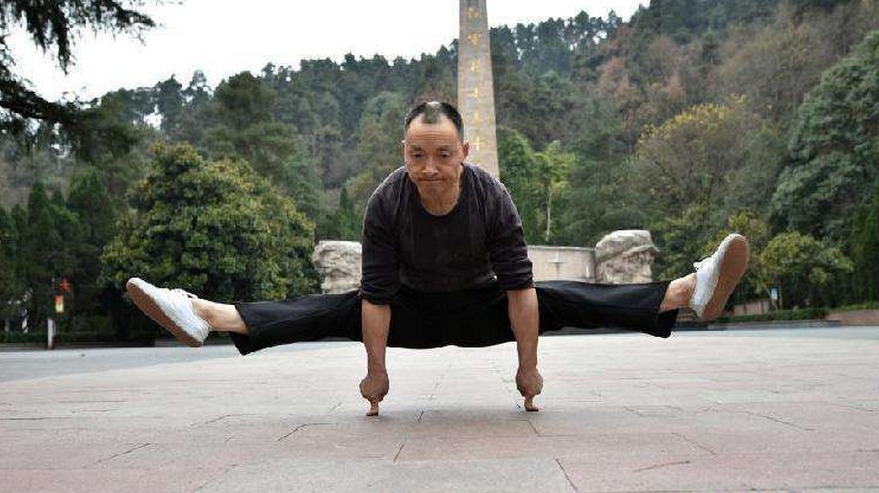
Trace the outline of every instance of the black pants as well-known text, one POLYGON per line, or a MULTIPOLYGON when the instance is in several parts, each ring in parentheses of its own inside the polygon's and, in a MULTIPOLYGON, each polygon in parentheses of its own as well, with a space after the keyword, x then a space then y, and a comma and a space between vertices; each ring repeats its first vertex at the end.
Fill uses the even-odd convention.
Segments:
MULTIPOLYGON (((483 347, 515 340, 508 315, 507 295, 498 285, 446 293, 424 293, 404 287, 392 302, 388 346, 421 349, 453 345, 465 347, 483 347)), ((677 311, 658 313, 669 282, 620 285, 606 285, 569 281, 545 281, 536 283, 541 333, 566 327, 587 328, 620 328, 643 332, 658 337, 668 337, 675 324, 677 311)), ((336 337, 362 341, 360 300, 357 290, 341 294, 309 295, 289 300, 235 304, 249 331, 248 335, 230 333, 238 350, 243 354, 278 345, 336 337)))

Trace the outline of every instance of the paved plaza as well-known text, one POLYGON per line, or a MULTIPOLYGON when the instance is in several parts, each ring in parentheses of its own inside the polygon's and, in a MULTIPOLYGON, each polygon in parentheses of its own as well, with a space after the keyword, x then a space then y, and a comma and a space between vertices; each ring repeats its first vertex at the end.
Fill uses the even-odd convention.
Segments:
POLYGON ((345 342, 310 343, 271 349, 242 358, 229 346, 0 352, 0 491, 9 492, 513 492, 799 491, 879 491, 879 327, 743 331, 679 332, 666 341, 638 334, 542 337, 539 363, 546 381, 540 413, 523 413, 513 378, 516 365, 514 344, 483 349, 389 350, 390 392, 377 419, 363 416, 368 407, 356 390, 366 363, 361 345, 345 342))

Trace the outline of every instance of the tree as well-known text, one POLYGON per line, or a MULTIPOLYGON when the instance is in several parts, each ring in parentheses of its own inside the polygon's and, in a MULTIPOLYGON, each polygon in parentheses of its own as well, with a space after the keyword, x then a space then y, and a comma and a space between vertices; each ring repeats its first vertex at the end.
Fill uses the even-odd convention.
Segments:
POLYGON ((561 227, 558 232, 558 240, 564 244, 578 246, 593 246, 605 235, 613 230, 641 228, 645 220, 645 210, 640 205, 638 196, 630 178, 632 167, 628 157, 629 147, 622 122, 615 110, 613 102, 594 94, 590 96, 591 113, 584 119, 587 123, 572 147, 578 161, 569 174, 570 187, 567 194, 568 200, 566 206, 560 210, 561 227))
POLYGON ((156 110, 162 115, 161 128, 166 135, 174 135, 177 133, 186 98, 183 91, 182 84, 173 77, 157 83, 154 87, 154 95, 156 110))
POLYGON ((316 220, 322 211, 320 194, 322 186, 305 140, 291 125, 275 119, 272 108, 275 101, 275 92, 267 83, 246 72, 241 72, 222 82, 216 89, 213 99, 197 108, 198 117, 181 124, 183 134, 195 139, 194 144, 212 159, 244 159, 259 174, 268 179, 284 194, 295 199, 300 211, 305 212, 312 220, 316 220), (200 127, 196 132, 186 128, 186 126, 200 127))
POLYGON ((20 294, 16 263, 16 247, 17 235, 13 218, 1 204, 0 206, 0 320, 5 320, 13 316, 12 304, 16 301, 20 294))
POLYGON ((179 286, 220 301, 274 299, 311 292, 317 285, 310 266, 310 254, 313 247, 313 226, 290 200, 278 194, 265 179, 258 177, 246 163, 228 159, 210 162, 204 160, 188 145, 156 146, 154 164, 145 180, 139 183, 132 197, 131 212, 121 217, 117 233, 102 255, 104 284, 120 290, 128 277, 141 276, 159 284, 179 286))
POLYGON ((362 230, 362 221, 360 217, 356 212, 345 187, 340 191, 338 208, 332 213, 325 216, 318 233, 318 239, 360 241, 362 230))
POLYGON ((727 104, 706 104, 698 105, 670 119, 658 127, 648 126, 638 143, 635 158, 635 177, 638 187, 648 199, 653 212, 661 216, 676 216, 683 210, 693 206, 703 207, 708 212, 719 211, 729 191, 729 178, 746 166, 752 153, 750 134, 761 127, 761 122, 757 116, 748 111, 742 99, 733 99, 727 104))
POLYGON ((869 197, 872 185, 879 177, 879 169, 876 165, 876 157, 879 153, 879 31, 874 31, 849 55, 824 73, 820 82, 806 97, 799 109, 789 143, 790 161, 781 174, 777 189, 772 199, 772 208, 777 218, 786 226, 818 236, 827 236, 840 243, 849 237, 854 207, 869 197))
MULTIPOLYGON (((105 0, 65 0, 49 2, 35 2, 27 0, 9 0, 0 5, 0 31, 7 33, 14 27, 23 27, 35 45, 44 52, 52 51, 62 70, 66 72, 71 63, 73 40, 81 29, 106 30, 114 33, 125 32, 138 33, 155 25, 151 18, 129 6, 140 6, 142 2, 105 0)), ((18 133, 26 129, 25 119, 34 119, 57 123, 74 124, 76 115, 74 105, 49 102, 30 89, 25 81, 13 71, 15 60, 4 38, 0 39, 0 126, 18 133)))
POLYGON ((78 220, 78 241, 72 246, 77 261, 74 269, 70 274, 69 280, 73 287, 73 296, 77 312, 97 312, 101 307, 102 288, 99 284, 101 269, 100 259, 104 246, 108 244, 115 234, 115 226, 117 215, 116 207, 108 192, 107 184, 103 172, 93 167, 87 167, 79 172, 73 179, 70 186, 67 202, 67 208, 78 220))
POLYGON ((782 11, 773 23, 754 32, 755 28, 732 33, 725 46, 736 47, 713 73, 714 93, 721 97, 730 94, 742 94, 747 96, 753 108, 776 121, 783 122, 789 121, 806 92, 818 81, 821 71, 833 61, 827 40, 814 30, 812 24, 798 24, 782 11))
POLYGON ((28 308, 29 327, 40 330, 45 327, 55 287, 55 264, 59 251, 61 240, 57 230, 51 203, 42 184, 38 182, 32 186, 28 200, 25 222, 20 228, 20 247, 18 252, 22 285, 29 299, 28 308))
POLYGON ((541 206, 540 187, 538 183, 539 177, 539 165, 534 152, 527 138, 517 131, 501 127, 498 131, 498 152, 500 167, 500 178, 508 189, 522 220, 526 242, 532 244, 540 243, 542 229, 540 225, 541 217, 545 209, 541 206))
POLYGON ((358 135, 361 171, 353 177, 349 184, 352 201, 355 205, 355 210, 361 211, 365 209, 366 203, 373 191, 390 172, 402 165, 401 141, 403 130, 402 125, 406 108, 404 97, 400 93, 381 92, 366 103, 361 118, 358 135))
POLYGON ((853 292, 857 301, 874 301, 879 299, 879 181, 876 181, 871 199, 858 207, 855 215, 850 242, 850 249, 854 268, 853 273, 853 292))
POLYGON ((33 128, 32 133, 26 142, 12 135, 0 133, 0 203, 7 207, 11 207, 16 204, 25 204, 31 187, 38 181, 48 188, 64 188, 72 171, 77 164, 73 156, 58 150, 64 148, 63 143, 51 125, 43 123, 33 128))
POLYGON ((148 162, 148 144, 157 133, 145 121, 145 117, 152 112, 151 94, 135 91, 119 90, 111 92, 92 102, 91 107, 81 111, 78 118, 84 125, 75 133, 75 142, 76 156, 80 163, 93 166, 103 172, 110 195, 117 198, 117 203, 121 203, 127 190, 136 182, 141 179, 148 162))
POLYGON ((543 241, 549 245, 554 237, 553 228, 553 218, 552 213, 554 200, 558 201, 568 188, 568 175, 576 160, 575 154, 563 151, 559 141, 553 141, 542 151, 536 154, 537 164, 537 169, 539 176, 539 191, 545 214, 542 218, 544 234, 543 241))
POLYGON ((823 245, 812 237, 798 232, 786 232, 773 237, 760 254, 760 262, 768 279, 781 286, 784 306, 788 307, 809 306, 824 306, 833 305, 841 301, 842 291, 838 288, 844 284, 844 276, 852 272, 852 262, 837 248, 823 245))

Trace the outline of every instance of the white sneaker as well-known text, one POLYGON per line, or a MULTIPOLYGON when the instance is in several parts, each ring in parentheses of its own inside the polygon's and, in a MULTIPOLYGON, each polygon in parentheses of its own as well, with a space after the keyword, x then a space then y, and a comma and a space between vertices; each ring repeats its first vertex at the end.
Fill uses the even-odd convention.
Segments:
POLYGON ((730 234, 721 243, 715 253, 699 262, 693 263, 696 270, 696 283, 689 305, 702 320, 711 320, 718 317, 722 312, 727 300, 735 288, 747 268, 749 257, 749 249, 747 240, 744 236, 737 234, 730 234))
POLYGON ((176 338, 188 346, 195 347, 201 346, 210 332, 211 328, 208 322, 196 314, 191 299, 198 297, 181 289, 173 289, 159 288, 139 278, 130 278, 126 285, 127 291, 136 305, 150 318, 173 334, 176 338))

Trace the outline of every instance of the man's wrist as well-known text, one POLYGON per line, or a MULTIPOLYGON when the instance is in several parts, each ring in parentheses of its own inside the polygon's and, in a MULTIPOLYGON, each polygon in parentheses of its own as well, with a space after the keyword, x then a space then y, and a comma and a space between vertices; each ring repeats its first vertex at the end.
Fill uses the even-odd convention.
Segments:
POLYGON ((517 345, 517 350, 519 365, 520 368, 536 368, 538 363, 537 350, 537 344, 529 341, 517 345))

